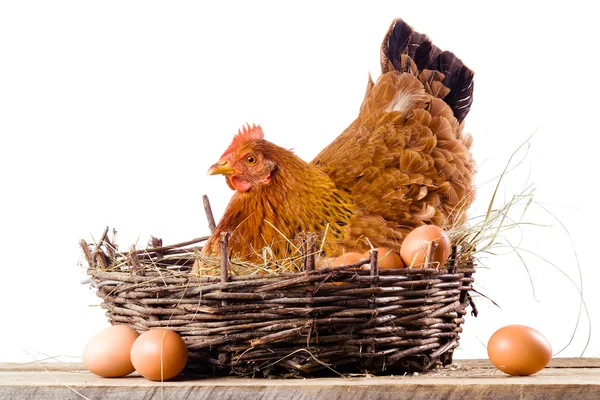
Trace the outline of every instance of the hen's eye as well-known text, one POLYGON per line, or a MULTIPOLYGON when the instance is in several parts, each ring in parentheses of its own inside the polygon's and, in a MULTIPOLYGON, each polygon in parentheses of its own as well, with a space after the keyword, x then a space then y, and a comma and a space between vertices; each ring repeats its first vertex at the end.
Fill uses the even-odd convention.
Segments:
POLYGON ((257 159, 253 156, 247 156, 246 161, 247 163, 251 165, 255 164, 256 160, 257 159))

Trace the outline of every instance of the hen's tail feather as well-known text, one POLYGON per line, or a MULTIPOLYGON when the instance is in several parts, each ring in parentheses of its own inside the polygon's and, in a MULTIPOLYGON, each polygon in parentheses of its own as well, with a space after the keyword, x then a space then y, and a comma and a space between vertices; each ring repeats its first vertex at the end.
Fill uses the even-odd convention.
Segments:
POLYGON ((427 69, 439 71, 444 74, 443 84, 450 89, 450 93, 444 97, 444 101, 451 107, 458 121, 462 122, 470 110, 473 92, 473 72, 457 57, 452 52, 443 51, 433 44, 426 35, 416 32, 405 22, 398 17, 393 22, 384 38, 381 48, 381 63, 382 73, 387 73, 392 65, 394 69, 403 72, 401 59, 403 54, 409 56, 420 71, 427 69))

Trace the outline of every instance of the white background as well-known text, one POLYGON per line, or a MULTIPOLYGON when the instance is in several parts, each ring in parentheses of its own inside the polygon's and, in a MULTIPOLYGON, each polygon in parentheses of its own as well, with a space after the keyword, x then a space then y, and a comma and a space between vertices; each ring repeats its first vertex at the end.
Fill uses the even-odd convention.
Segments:
POLYGON ((75 362, 90 336, 108 324, 95 294, 79 281, 86 278, 77 241, 99 236, 106 225, 119 230, 121 247, 146 243, 150 233, 171 244, 208 233, 201 201, 202 194, 209 194, 217 217, 221 215, 231 193, 221 177, 206 177, 206 171, 230 142, 232 135, 246 122, 261 124, 268 139, 310 160, 355 118, 369 74, 379 76, 379 45, 393 17, 401 16, 419 32, 427 33, 439 47, 453 51, 476 72, 475 100, 465 128, 475 136, 473 152, 480 168, 476 179, 480 188, 473 215, 479 215, 487 208, 495 181, 484 184, 501 173, 512 152, 532 134, 528 153, 520 152, 516 159, 522 161, 502 183, 498 206, 533 182, 536 202, 543 204, 566 228, 537 205, 531 206, 524 219, 537 225, 524 225, 510 240, 538 256, 521 253, 530 275, 515 252, 481 259, 476 288, 502 306, 498 309, 490 301, 478 297, 480 317, 466 322, 457 358, 486 357, 485 343, 496 329, 508 323, 525 323, 542 331, 557 352, 572 342, 559 356, 580 356, 590 335, 589 321, 583 313, 577 329, 580 278, 593 326, 586 356, 600 356, 598 325, 600 313, 598 245, 598 98, 600 92, 597 14, 585 2, 478 2, 466 3, 398 1, 351 3, 314 1, 266 3, 117 1, 22 1, 0 3, 0 307, 0 362, 26 362, 54 357, 75 362))

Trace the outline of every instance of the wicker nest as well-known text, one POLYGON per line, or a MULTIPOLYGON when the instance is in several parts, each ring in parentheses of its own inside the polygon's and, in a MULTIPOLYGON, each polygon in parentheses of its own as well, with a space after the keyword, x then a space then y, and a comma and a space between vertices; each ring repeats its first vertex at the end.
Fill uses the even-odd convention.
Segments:
POLYGON ((189 350, 189 368, 201 372, 221 374, 300 376, 309 377, 340 373, 396 374, 416 371, 423 372, 452 363, 453 350, 458 346, 466 309, 470 304, 474 269, 471 257, 464 265, 457 265, 456 259, 464 259, 456 247, 444 268, 420 268, 389 270, 378 270, 376 249, 371 252, 371 257, 351 265, 318 269, 314 269, 314 256, 305 256, 304 271, 296 272, 232 276, 229 272, 229 261, 223 257, 220 270, 211 276, 194 276, 189 273, 205 238, 169 246, 154 238, 147 249, 122 252, 108 239, 105 231, 97 244, 81 243, 88 265, 89 283, 95 287, 111 324, 128 324, 140 332, 156 327, 168 328, 181 334, 189 350), (372 264, 370 271, 359 268, 366 263, 372 264))

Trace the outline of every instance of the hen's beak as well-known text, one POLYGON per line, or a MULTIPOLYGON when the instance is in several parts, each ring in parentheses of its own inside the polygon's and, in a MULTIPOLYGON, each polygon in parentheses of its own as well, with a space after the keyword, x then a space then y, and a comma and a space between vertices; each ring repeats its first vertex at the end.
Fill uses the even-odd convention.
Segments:
POLYGON ((228 161, 222 160, 215 164, 210 167, 208 171, 208 175, 219 175, 217 174, 225 175, 229 175, 233 174, 233 169, 228 161))

